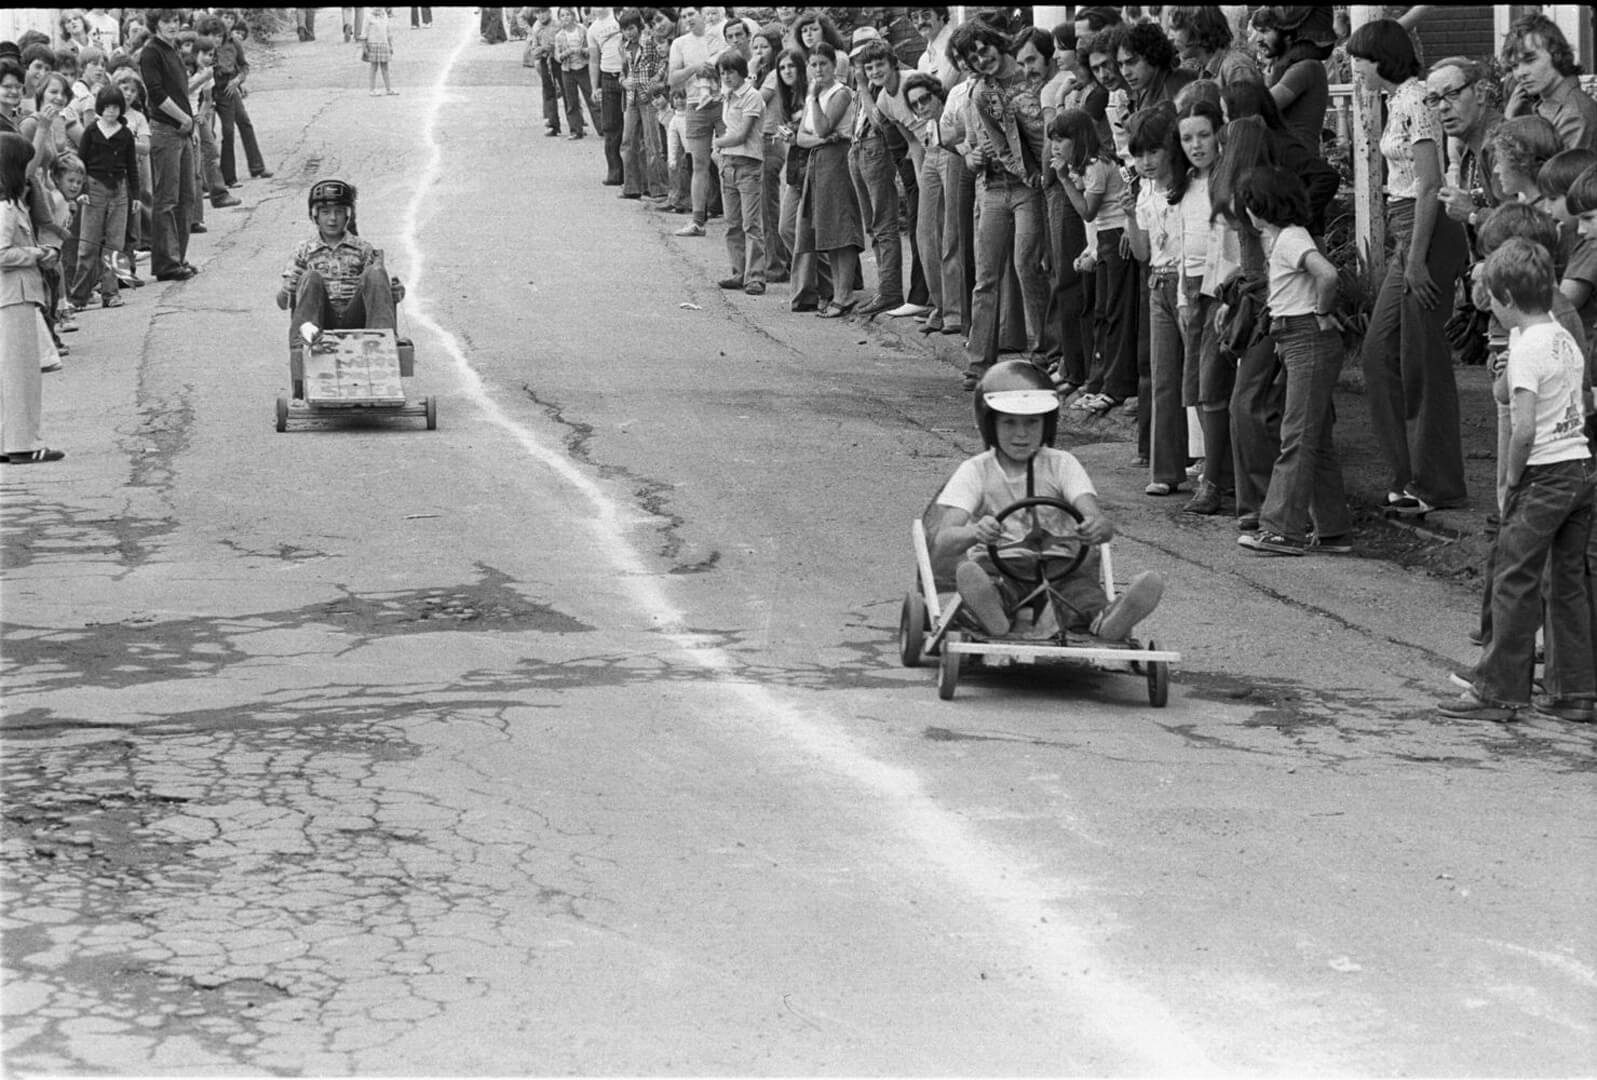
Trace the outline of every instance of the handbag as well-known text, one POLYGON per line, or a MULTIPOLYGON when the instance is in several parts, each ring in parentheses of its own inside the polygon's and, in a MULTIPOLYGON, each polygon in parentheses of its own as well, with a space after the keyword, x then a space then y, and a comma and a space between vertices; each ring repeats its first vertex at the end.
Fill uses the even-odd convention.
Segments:
POLYGON ((1238 274, 1221 286, 1215 320, 1220 355, 1236 362, 1269 335, 1268 280, 1260 276, 1249 281, 1246 275, 1238 274))

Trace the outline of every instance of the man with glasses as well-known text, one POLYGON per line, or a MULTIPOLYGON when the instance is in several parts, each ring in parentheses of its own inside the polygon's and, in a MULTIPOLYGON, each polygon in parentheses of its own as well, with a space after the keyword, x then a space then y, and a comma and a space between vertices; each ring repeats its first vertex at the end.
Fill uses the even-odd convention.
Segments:
POLYGON ((1439 195, 1449 217, 1473 227, 1488 210, 1502 202, 1503 196, 1493 166, 1492 135, 1503 119, 1502 114, 1486 100, 1478 85, 1487 73, 1481 64, 1465 57, 1450 57, 1435 63, 1428 76, 1425 104, 1436 113, 1446 134, 1454 141, 1448 156, 1458 163, 1457 185, 1444 185, 1439 195))
POLYGON ((966 389, 974 389, 982 374, 997 360, 999 337, 999 287, 1011 262, 1019 280, 1024 309, 1027 343, 1034 363, 1050 288, 1044 270, 1047 240, 1046 213, 1041 176, 1045 167, 1043 118, 1039 90, 1015 58, 1005 51, 1009 43, 1000 30, 977 20, 956 28, 950 45, 977 79, 967 110, 969 136, 964 157, 977 178, 976 266, 967 354, 966 389))

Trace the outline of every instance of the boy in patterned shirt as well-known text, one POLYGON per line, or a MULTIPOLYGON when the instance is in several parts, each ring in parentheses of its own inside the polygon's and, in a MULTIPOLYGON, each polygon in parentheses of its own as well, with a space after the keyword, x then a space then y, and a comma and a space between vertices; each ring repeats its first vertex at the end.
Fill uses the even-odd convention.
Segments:
POLYGON ((403 299, 406 290, 397 277, 389 278, 383 262, 383 253, 358 236, 355 217, 356 189, 348 182, 333 179, 316 182, 308 196, 309 214, 317 226, 317 236, 302 242, 295 250, 276 298, 279 308, 293 312, 290 328, 291 347, 304 337, 307 325, 314 329, 304 343, 313 345, 323 329, 396 329, 396 304, 403 299))

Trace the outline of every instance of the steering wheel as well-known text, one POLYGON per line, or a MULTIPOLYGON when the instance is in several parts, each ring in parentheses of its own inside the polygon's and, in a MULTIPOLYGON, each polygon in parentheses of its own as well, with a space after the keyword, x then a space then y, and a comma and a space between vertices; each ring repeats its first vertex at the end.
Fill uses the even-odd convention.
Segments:
MULTIPOLYGON (((1077 537, 1060 537, 1043 529, 1040 516, 1033 512, 1031 529, 1020 539, 1006 543, 988 543, 987 550, 989 558, 1002 574, 1022 584, 1035 587, 1044 583, 1056 584, 1077 569, 1087 557, 1091 545, 1077 537), (1027 577, 1002 556, 1004 551, 1026 551, 1035 556, 1035 574, 1027 577), (1050 562, 1057 565, 1049 570, 1050 562)), ((1011 515, 1024 510, 1043 508, 1056 509, 1066 514, 1079 525, 1084 518, 1070 503, 1052 497, 1034 496, 1015 501, 994 516, 1000 524, 1011 515)))

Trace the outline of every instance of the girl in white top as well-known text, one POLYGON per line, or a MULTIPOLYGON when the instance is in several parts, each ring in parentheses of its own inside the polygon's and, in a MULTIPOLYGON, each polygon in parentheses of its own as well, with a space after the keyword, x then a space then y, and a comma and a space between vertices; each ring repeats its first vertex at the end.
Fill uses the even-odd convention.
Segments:
POLYGON ((1205 290, 1205 274, 1216 224, 1209 188, 1210 178, 1219 156, 1219 131, 1223 124, 1220 108, 1207 100, 1191 100, 1177 111, 1177 152, 1172 154, 1182 233, 1180 308, 1184 310, 1183 331, 1184 354, 1182 404, 1195 412, 1202 433, 1204 463, 1198 490, 1183 510, 1208 516, 1220 511, 1223 491, 1234 488, 1230 435, 1230 398, 1236 367, 1220 357, 1214 315, 1219 300, 1213 283, 1205 290))
POLYGON ((1239 536, 1239 545, 1262 554, 1301 555, 1311 547, 1333 552, 1349 552, 1351 522, 1332 434, 1332 396, 1341 367, 1342 347, 1338 321, 1332 313, 1339 285, 1337 269, 1319 252, 1305 226, 1309 220, 1308 195, 1295 173, 1278 166, 1258 166, 1239 181, 1238 200, 1262 236, 1267 258, 1272 328, 1286 381, 1280 432, 1280 449, 1261 512, 1259 532, 1239 536))

